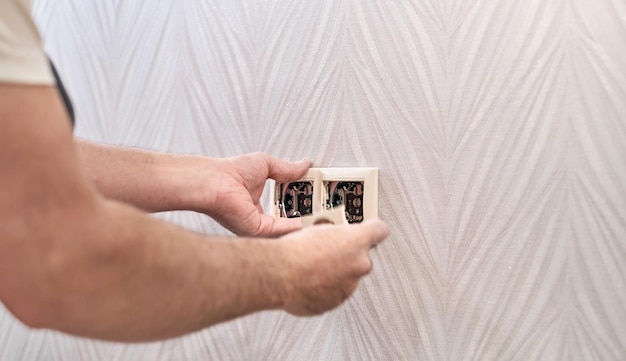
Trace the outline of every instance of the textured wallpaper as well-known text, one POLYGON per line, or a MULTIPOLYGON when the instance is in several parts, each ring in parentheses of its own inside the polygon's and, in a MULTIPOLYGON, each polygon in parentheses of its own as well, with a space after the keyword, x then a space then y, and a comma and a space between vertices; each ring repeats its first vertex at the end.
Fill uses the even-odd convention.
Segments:
MULTIPOLYGON (((289 159, 312 158, 318 167, 369 166, 380 167, 380 216, 394 228, 390 239, 372 252, 374 272, 362 281, 356 295, 336 311, 315 318, 299 319, 280 312, 260 313, 175 340, 153 344, 123 345, 74 338, 53 332, 28 330, 5 311, 0 312, 0 360, 601 360, 626 360, 626 3, 622 0, 422 0, 400 1, 316 0, 308 1, 212 0, 115 1, 37 0, 34 11, 49 52, 65 79, 78 113, 77 135, 100 141, 184 153, 226 156, 261 150, 289 159)), ((159 215, 194 230, 222 234, 226 231, 204 216, 182 212, 159 215)))

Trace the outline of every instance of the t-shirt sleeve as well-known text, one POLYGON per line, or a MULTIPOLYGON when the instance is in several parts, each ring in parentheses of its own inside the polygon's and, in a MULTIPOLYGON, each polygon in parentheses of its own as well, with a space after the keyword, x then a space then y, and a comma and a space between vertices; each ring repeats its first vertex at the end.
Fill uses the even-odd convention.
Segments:
POLYGON ((55 83, 48 61, 43 49, 42 39, 31 17, 30 10, 30 0, 0 0, 0 82, 30 84, 51 85, 55 83))

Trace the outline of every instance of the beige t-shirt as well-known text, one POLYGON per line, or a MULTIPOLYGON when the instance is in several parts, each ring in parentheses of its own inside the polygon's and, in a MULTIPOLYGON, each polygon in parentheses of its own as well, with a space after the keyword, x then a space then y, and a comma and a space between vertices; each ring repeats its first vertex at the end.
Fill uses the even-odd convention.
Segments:
POLYGON ((31 0, 0 0, 0 82, 30 84, 41 84, 50 85, 55 83, 48 61, 43 49, 42 40, 31 17, 31 0))

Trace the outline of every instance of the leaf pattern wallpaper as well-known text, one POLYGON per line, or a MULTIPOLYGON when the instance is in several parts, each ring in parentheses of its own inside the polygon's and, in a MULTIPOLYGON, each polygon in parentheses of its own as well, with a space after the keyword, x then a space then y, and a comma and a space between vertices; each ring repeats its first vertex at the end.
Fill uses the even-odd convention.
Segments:
MULTIPOLYGON (((0 313, 0 360, 566 360, 626 360, 626 3, 622 0, 397 0, 323 0, 301 1, 221 0, 136 1, 36 0, 33 11, 49 53, 64 78, 77 110, 77 135, 104 142, 173 152, 226 156, 261 150, 293 161, 308 156, 318 167, 373 166, 380 168, 379 215, 394 229, 389 240, 371 252, 375 268, 344 307, 315 318, 296 318, 279 311, 259 313, 178 339, 155 343, 128 345, 81 339, 45 330, 28 330, 3 309, 0 313)), ((199 232, 226 234, 213 220, 189 211, 156 215, 199 232)))

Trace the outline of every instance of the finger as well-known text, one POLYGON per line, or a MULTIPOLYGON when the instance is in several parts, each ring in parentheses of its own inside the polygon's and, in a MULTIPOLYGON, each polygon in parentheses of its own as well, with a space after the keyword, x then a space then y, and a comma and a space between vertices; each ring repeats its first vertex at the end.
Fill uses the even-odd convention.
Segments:
POLYGON ((378 244, 388 237, 390 232, 389 228, 386 223, 378 219, 373 220, 368 220, 360 224, 351 227, 359 227, 359 231, 362 232, 361 240, 370 247, 374 246, 378 244))
POLYGON ((359 257, 356 261, 353 271, 353 276, 357 278, 357 279, 364 276, 368 274, 372 271, 373 267, 373 263, 367 252, 359 257))
POLYGON ((255 206, 258 212, 258 213, 263 214, 264 214, 264 210, 261 204, 258 204, 255 206))
POLYGON ((280 182, 288 182, 300 179, 304 176, 311 165, 310 161, 306 159, 296 162, 290 162, 269 156, 267 160, 268 162, 268 177, 280 182))
POLYGON ((284 235, 301 229, 303 224, 299 218, 276 218, 266 215, 261 215, 261 223, 260 232, 259 236, 276 237, 284 235))

